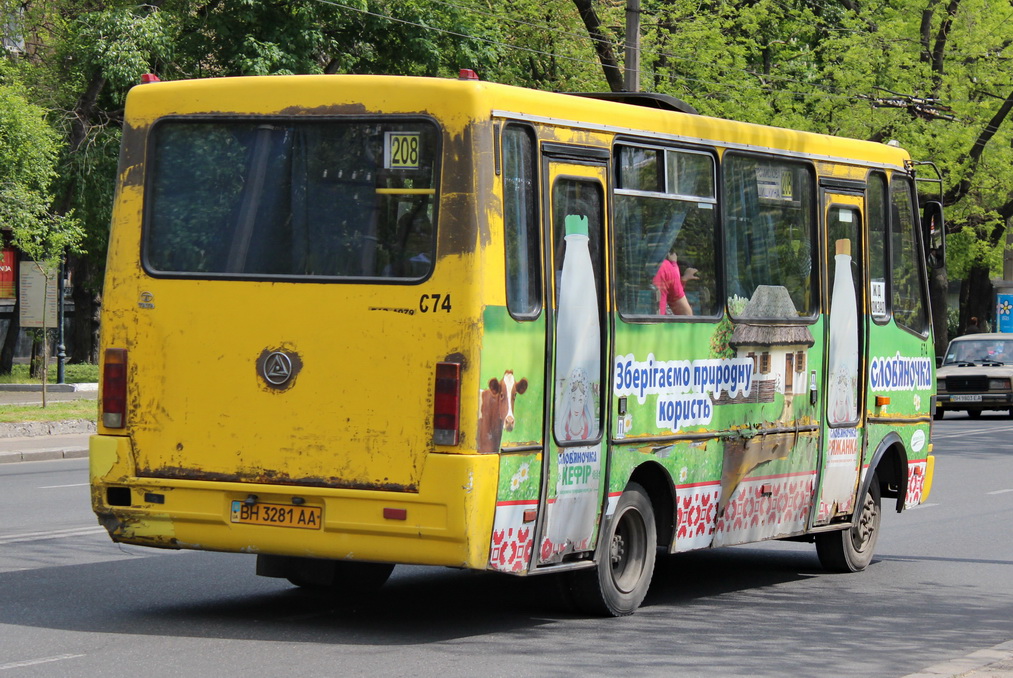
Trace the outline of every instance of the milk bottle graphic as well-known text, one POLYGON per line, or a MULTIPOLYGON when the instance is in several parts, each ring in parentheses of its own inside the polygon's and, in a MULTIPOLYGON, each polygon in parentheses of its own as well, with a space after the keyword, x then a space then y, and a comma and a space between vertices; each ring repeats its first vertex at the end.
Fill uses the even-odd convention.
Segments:
MULTIPOLYGON (((558 285, 558 302, 556 326, 555 409, 554 434, 559 443, 596 439, 598 435, 599 405, 595 398, 600 386, 600 333, 598 297, 589 248, 587 216, 569 215, 565 217, 564 258, 558 285)), ((549 518, 548 537, 556 552, 585 548, 590 539, 599 503, 597 493, 600 474, 600 450, 598 445, 588 446, 566 446, 559 449, 555 500, 549 518)))
MULTIPOLYGON (((835 273, 831 302, 829 329, 829 361, 827 399, 827 417, 830 424, 841 424, 858 421, 857 389, 858 383, 858 322, 856 297, 851 266, 851 241, 847 239, 836 240, 835 273)), ((826 464, 818 520, 829 520, 833 515, 852 512, 854 505, 854 495, 858 479, 858 429, 851 427, 830 429, 826 441, 826 464)))
POLYGON ((851 266, 851 241, 847 239, 836 240, 835 274, 831 303, 829 350, 828 423, 835 424, 855 421, 857 417, 858 341, 858 324, 856 298, 851 266))

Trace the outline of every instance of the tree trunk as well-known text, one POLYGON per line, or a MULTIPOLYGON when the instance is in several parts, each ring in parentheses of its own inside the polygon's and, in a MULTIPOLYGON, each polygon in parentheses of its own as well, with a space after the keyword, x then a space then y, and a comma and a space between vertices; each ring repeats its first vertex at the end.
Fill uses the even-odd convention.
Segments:
POLYGON ((74 284, 72 288, 72 297, 75 309, 71 330, 71 349, 68 362, 94 364, 98 362, 100 296, 92 292, 88 283, 91 275, 91 267, 86 257, 70 256, 67 264, 74 272, 74 284))
POLYGON ((929 270, 929 287, 931 306, 931 313, 934 330, 934 348, 936 356, 944 356, 950 338, 948 334, 947 302, 948 280, 945 266, 929 270))
MULTIPOLYGON (((72 296, 75 302, 75 312, 72 325, 73 344, 71 362, 97 362, 98 338, 97 315, 97 296, 87 290, 91 275, 89 260, 84 256, 68 256, 67 268, 75 281, 72 296)), ((75 109, 68 139, 66 153, 71 154, 78 152, 88 136, 88 132, 96 116, 97 100, 104 88, 107 80, 97 71, 92 76, 75 109)), ((70 213, 77 184, 76 178, 72 175, 63 189, 62 196, 56 206, 56 211, 61 214, 70 213)))
POLYGON ((994 330, 995 326, 993 303, 994 292, 988 268, 975 263, 970 269, 967 277, 962 283, 959 327, 962 333, 967 326, 971 317, 977 317, 983 330, 988 322, 988 327, 994 330))
POLYGON ((41 345, 38 336, 33 335, 32 346, 29 363, 29 374, 30 378, 41 379, 42 375, 43 359, 40 355, 41 345))
POLYGON ((623 73, 618 64, 618 60, 612 48, 612 44, 604 34, 602 23, 594 10, 592 0, 573 0, 575 5, 591 39, 611 91, 620 92, 624 90, 624 82, 623 73))

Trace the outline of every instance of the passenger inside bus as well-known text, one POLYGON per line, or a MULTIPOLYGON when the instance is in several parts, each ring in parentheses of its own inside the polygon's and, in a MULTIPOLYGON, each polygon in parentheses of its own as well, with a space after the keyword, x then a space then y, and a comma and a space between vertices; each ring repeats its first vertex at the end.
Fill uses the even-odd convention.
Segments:
POLYGON ((685 274, 681 272, 678 263, 678 254, 674 248, 666 255, 653 279, 652 283, 658 294, 658 314, 663 315, 670 313, 676 315, 693 315, 693 310, 685 293, 685 283, 699 279, 698 269, 687 267, 685 274))

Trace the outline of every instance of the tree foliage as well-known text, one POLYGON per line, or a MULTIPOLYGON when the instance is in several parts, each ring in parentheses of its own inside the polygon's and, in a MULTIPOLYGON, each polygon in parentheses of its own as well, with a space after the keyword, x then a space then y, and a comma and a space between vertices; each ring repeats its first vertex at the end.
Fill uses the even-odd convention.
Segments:
MULTIPOLYGON (((53 211, 76 214, 86 229, 88 255, 75 258, 78 282, 98 293, 113 186, 125 91, 150 70, 166 79, 295 73, 390 73, 447 77, 468 66, 488 80, 561 91, 591 91, 621 87, 626 5, 624 0, 157 0, 142 3, 120 0, 0 0, 0 4, 24 39, 24 52, 8 61, 8 79, 23 82, 33 101, 46 108, 64 140, 53 211)), ((950 229, 949 275, 982 284, 996 274, 1013 210, 1012 83, 1009 77, 1013 40, 1013 2, 1005 0, 641 0, 641 87, 686 99, 704 114, 879 141, 896 140, 918 159, 934 160, 943 171, 950 229)), ((972 294, 965 315, 988 316, 989 294, 972 294)))

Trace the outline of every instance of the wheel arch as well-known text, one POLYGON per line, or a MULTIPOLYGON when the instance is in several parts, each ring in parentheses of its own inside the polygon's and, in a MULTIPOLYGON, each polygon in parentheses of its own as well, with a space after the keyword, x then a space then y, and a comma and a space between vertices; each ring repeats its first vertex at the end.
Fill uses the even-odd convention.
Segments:
POLYGON ((655 461, 646 461, 636 467, 627 482, 635 482, 642 486, 648 494, 654 515, 658 546, 668 550, 674 541, 676 526, 675 510, 676 506, 675 487, 670 474, 662 465, 655 461))
POLYGON ((896 498, 896 510, 899 514, 904 508, 908 482, 908 458, 906 449, 900 436, 895 432, 890 432, 880 442, 870 461, 869 468, 861 485, 858 497, 864 497, 874 478, 879 481, 881 497, 896 498))

